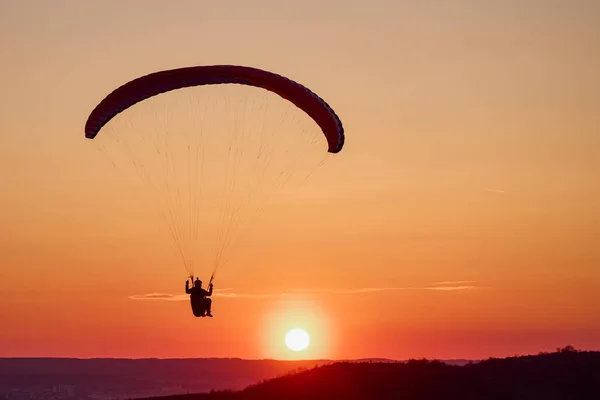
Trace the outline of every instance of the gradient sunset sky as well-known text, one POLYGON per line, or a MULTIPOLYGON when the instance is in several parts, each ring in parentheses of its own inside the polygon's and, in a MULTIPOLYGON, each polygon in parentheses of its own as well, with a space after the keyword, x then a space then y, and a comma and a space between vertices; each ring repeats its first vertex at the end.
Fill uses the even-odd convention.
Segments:
POLYGON ((600 8, 599 1, 510 0, 462 1, 345 0, 165 1, 50 1, 0 0, 0 356, 111 357, 384 358, 478 358, 548 351, 570 344, 578 348, 600 349, 600 8), (347 140, 343 152, 329 158, 297 195, 278 202, 265 216, 250 243, 215 280, 214 305, 215 319, 194 319, 183 293, 185 274, 167 236, 139 209, 137 200, 120 192, 124 185, 82 132, 89 112, 112 89, 133 78, 158 70, 205 64, 249 65, 283 74, 315 90, 335 109, 345 125, 347 140), (296 326, 311 334, 311 346, 303 353, 285 351, 283 334, 296 326), (170 294, 176 297, 148 300, 150 293, 170 294))

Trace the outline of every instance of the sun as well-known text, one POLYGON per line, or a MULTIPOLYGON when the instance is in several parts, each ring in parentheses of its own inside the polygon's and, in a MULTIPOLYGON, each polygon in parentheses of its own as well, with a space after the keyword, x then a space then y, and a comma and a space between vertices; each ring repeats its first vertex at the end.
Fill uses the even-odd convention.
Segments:
POLYGON ((304 350, 308 347, 310 342, 310 338, 308 334, 305 330, 295 328, 291 330, 286 334, 285 339, 285 343, 288 348, 293 351, 300 351, 304 350))

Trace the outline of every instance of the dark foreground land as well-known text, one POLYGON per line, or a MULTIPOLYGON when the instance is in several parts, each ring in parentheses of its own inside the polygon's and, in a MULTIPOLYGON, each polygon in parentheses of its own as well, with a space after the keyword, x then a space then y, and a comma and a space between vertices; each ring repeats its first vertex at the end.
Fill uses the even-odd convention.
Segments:
POLYGON ((473 399, 528 399, 552 400, 557 399, 600 399, 600 352, 578 351, 569 346, 554 353, 542 353, 538 355, 486 360, 461 366, 448 364, 438 361, 418 360, 390 363, 367 362, 361 363, 341 362, 320 366, 304 371, 283 376, 250 386, 240 391, 223 391, 204 394, 192 394, 156 398, 152 400, 193 400, 316 399, 333 399, 337 400, 358 399, 458 399, 462 400, 473 399))

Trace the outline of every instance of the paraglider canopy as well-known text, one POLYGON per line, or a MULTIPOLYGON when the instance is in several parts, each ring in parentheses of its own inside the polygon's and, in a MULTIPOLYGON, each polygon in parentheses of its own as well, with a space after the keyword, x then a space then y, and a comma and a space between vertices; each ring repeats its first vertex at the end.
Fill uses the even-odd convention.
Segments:
POLYGON ((217 84, 238 84, 258 87, 271 91, 288 100, 307 113, 321 127, 329 145, 328 152, 337 153, 342 149, 344 142, 344 130, 340 119, 326 102, 307 88, 283 76, 263 70, 244 66, 222 65, 198 66, 175 69, 157 72, 138 78, 125 84, 108 95, 93 111, 87 121, 85 128, 85 137, 93 139, 104 125, 120 112, 141 101, 156 95, 173 90, 187 87, 217 84))

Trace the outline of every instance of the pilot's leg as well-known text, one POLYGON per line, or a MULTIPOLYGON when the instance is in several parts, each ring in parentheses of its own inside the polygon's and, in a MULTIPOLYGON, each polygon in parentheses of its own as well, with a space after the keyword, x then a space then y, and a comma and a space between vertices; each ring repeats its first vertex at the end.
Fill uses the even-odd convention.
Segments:
POLYGON ((204 307, 201 301, 199 303, 196 298, 195 301, 191 301, 192 310, 195 317, 204 317, 205 315, 204 307))
POLYGON ((211 310, 212 300, 210 298, 206 298, 205 301, 206 315, 208 316, 212 316, 211 314, 211 310))

